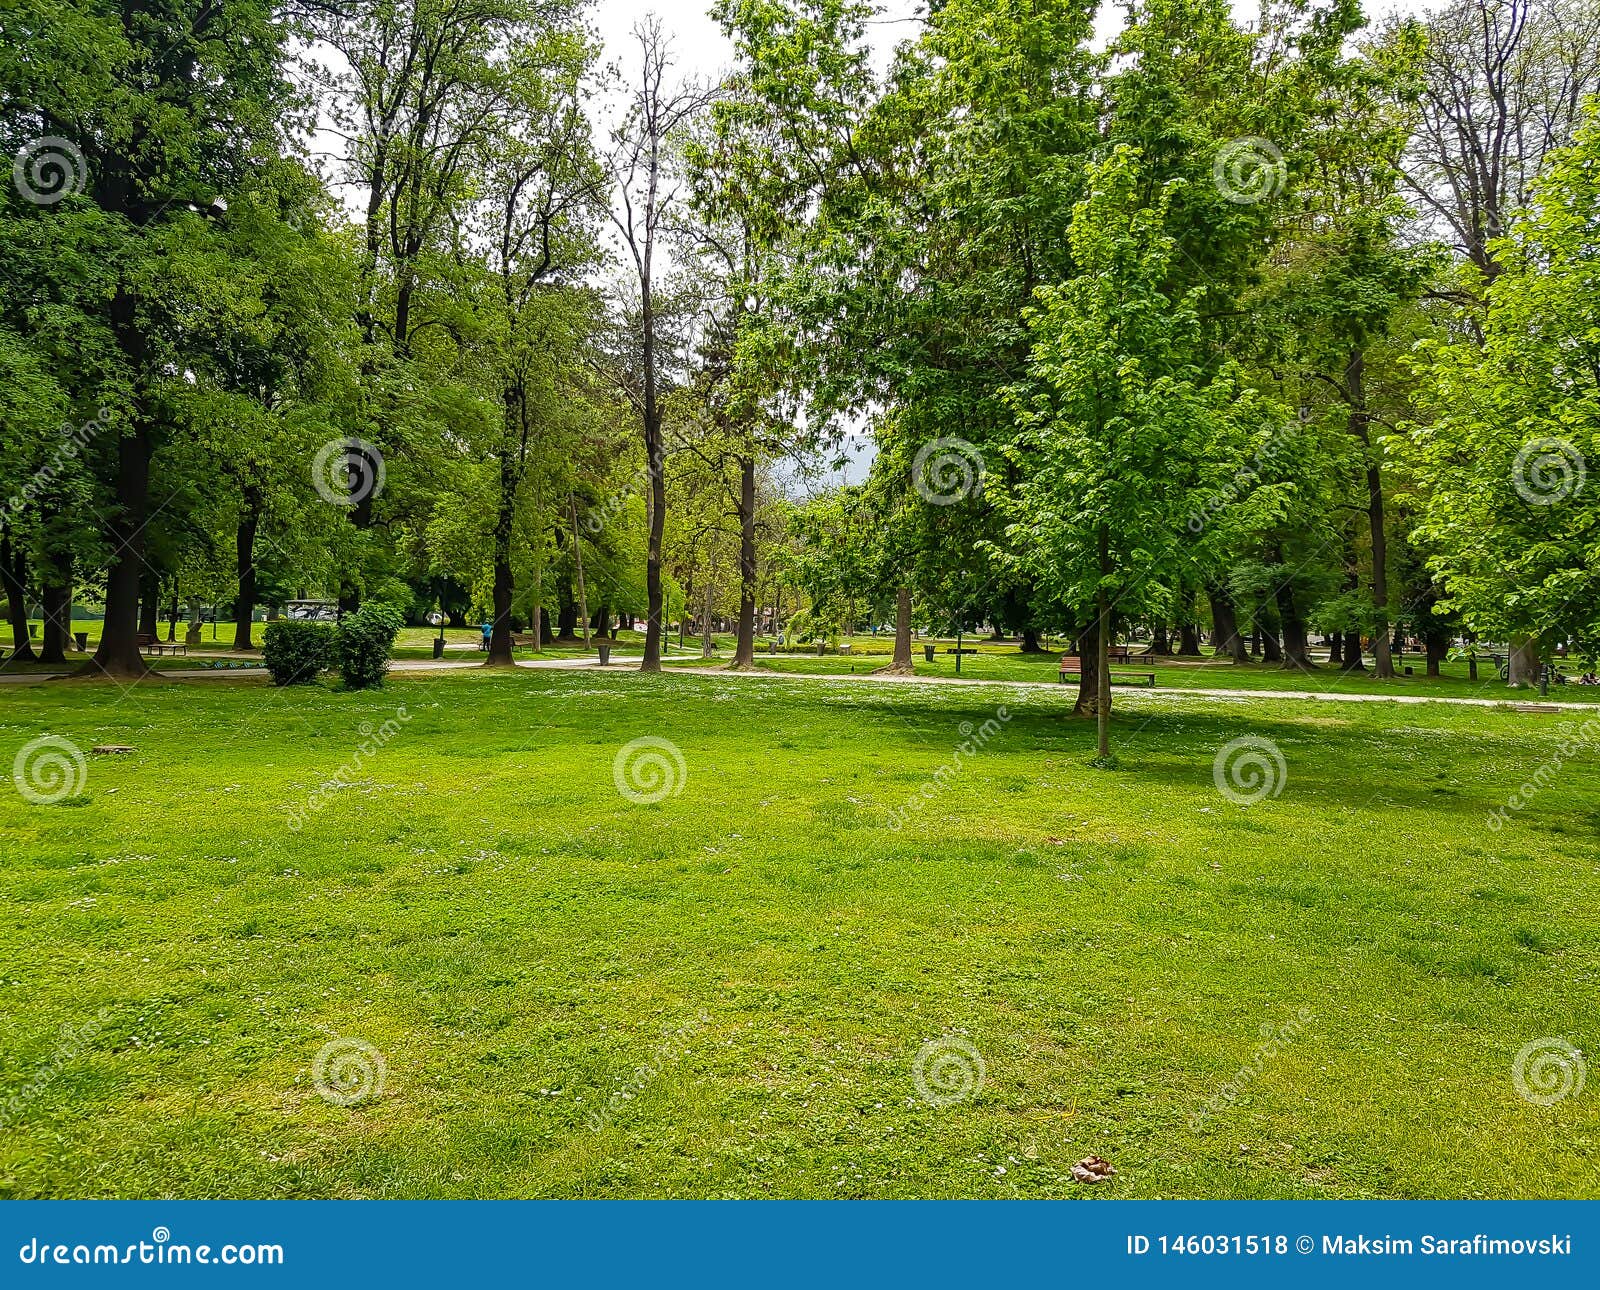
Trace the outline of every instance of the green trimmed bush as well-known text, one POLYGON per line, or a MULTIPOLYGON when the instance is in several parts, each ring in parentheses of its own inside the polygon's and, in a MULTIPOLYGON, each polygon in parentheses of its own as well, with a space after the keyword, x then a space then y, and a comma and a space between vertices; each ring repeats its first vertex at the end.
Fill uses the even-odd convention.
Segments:
POLYGON ((335 629, 331 624, 279 619, 266 624, 263 639, 263 660, 274 685, 306 684, 314 681, 319 673, 333 663, 335 629))
POLYGON ((342 620, 338 628, 335 643, 337 664, 346 687, 352 689, 372 688, 381 685, 389 666, 390 651, 404 621, 401 613, 391 606, 378 602, 368 602, 342 620))

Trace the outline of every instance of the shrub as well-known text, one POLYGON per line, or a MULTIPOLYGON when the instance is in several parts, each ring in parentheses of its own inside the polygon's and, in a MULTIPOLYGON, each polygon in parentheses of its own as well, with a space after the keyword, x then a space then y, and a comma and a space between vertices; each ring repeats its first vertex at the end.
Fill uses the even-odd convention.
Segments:
POLYGON ((320 671, 332 665, 335 630, 331 624, 307 621, 275 620, 266 625, 263 638, 263 659, 274 685, 304 684, 313 682, 320 671))
POLYGON ((339 625, 335 644, 337 663, 346 687, 352 689, 370 688, 380 685, 388 669, 390 651, 403 622, 401 613, 391 606, 378 602, 368 602, 354 613, 345 617, 339 625))

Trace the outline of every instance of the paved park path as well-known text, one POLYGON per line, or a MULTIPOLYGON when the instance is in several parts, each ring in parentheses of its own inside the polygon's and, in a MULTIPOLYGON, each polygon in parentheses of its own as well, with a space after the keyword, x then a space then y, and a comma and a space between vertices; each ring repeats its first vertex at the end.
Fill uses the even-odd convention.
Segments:
MULTIPOLYGON (((1165 687, 1139 692, 1140 696, 1222 699, 1417 704, 1435 703, 1458 706, 1495 707, 1511 706, 1529 712, 1600 712, 1600 703, 1564 702, 1507 696, 1499 699, 1403 694, 1369 694, 1290 690, 1165 687)), ((751 680, 794 680, 851 684, 899 684, 945 686, 1005 687, 1076 692, 1053 682, 944 677, 920 677, 881 673, 843 675, 839 674, 771 671, 733 672, 724 667, 670 666, 666 672, 751 680)), ((265 678, 268 672, 259 666, 207 669, 179 669, 159 674, 174 681, 265 678)), ((469 669, 481 666, 478 660, 399 659, 391 662, 391 671, 398 673, 431 672, 469 669)), ((597 660, 578 658, 517 660, 517 667, 533 670, 601 670, 597 660)), ((50 679, 63 673, 0 673, 0 683, 20 683, 50 679)), ((629 672, 638 656, 624 657, 610 664, 606 671, 629 672)))

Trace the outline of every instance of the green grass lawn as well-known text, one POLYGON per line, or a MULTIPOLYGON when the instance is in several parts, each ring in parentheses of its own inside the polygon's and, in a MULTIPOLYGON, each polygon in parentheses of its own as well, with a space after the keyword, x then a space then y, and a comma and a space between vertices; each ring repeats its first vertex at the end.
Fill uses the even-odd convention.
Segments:
POLYGON ((1596 1196, 1600 1187, 1600 1083, 1546 1107, 1519 1097, 1511 1072, 1520 1048, 1542 1037, 1598 1052, 1600 775, 1591 749, 1570 757, 1499 833, 1488 814, 1560 751, 1576 720, 1484 709, 1119 697, 1115 771, 1088 768, 1093 736, 1052 691, 522 671, 395 676, 381 692, 275 691, 259 683, 7 686, 0 700, 0 755, 8 762, 40 734, 135 747, 129 756, 89 756, 79 793, 47 805, 0 793, 0 1193, 9 1196, 1596 1196), (1280 795, 1238 806, 1212 780, 1218 748, 1244 734, 1274 741, 1287 768, 1280 795), (619 750, 643 736, 669 739, 683 758, 679 791, 653 803, 628 800, 613 777, 619 750), (349 1106, 318 1096, 313 1063, 332 1041, 372 1045, 385 1064, 382 1092, 349 1106), (1073 1183, 1070 1164, 1096 1152, 1119 1170, 1099 1189, 1073 1183), (932 1040, 929 1093, 917 1089, 916 1057, 932 1040))

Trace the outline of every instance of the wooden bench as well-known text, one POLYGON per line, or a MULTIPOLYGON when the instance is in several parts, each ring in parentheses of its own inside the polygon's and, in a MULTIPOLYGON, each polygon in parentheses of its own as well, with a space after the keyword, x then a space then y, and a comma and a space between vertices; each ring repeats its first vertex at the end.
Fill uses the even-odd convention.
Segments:
MULTIPOLYGON (((1132 670, 1116 671, 1108 669, 1110 683, 1154 688, 1156 682, 1156 673, 1132 670)), ((1064 655, 1059 663, 1058 678, 1063 684, 1071 676, 1076 678, 1082 675, 1082 661, 1080 656, 1064 655)), ((1131 655, 1126 647, 1109 647, 1108 652, 1108 661, 1127 661, 1131 655)))
POLYGON ((188 645, 178 642, 162 642, 155 635, 140 633, 136 636, 138 649, 142 652, 146 652, 159 656, 165 653, 175 655, 186 655, 188 645))

